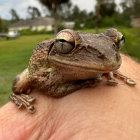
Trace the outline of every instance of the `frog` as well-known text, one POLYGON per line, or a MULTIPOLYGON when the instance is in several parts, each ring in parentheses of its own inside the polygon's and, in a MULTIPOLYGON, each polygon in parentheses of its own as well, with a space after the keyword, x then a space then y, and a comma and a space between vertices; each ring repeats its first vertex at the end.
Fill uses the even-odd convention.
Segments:
POLYGON ((36 110, 33 103, 36 99, 29 95, 34 88, 44 93, 48 96, 56 98, 62 97, 80 89, 94 86, 102 80, 105 75, 108 84, 113 86, 118 84, 117 77, 123 80, 126 84, 131 85, 136 85, 135 81, 122 74, 118 69, 120 68, 122 61, 120 53, 120 49, 124 46, 125 38, 123 34, 114 28, 110 28, 99 34, 87 33, 79 31, 75 31, 71 29, 65 29, 59 32, 54 38, 40 42, 37 46, 33 51, 28 66, 24 71, 17 75, 13 82, 12 91, 14 92, 10 94, 10 99, 14 102, 16 106, 20 109, 22 106, 26 108, 28 112, 32 113, 36 110))

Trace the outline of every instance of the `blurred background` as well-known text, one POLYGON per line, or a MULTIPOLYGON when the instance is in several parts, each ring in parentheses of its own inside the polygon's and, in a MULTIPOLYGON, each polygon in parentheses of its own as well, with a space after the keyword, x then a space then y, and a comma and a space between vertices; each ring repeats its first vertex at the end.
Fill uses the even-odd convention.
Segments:
POLYGON ((22 71, 28 66, 29 59, 32 53, 33 48, 40 42, 46 39, 50 39, 59 31, 66 28, 70 28, 76 30, 94 33, 100 33, 107 29, 112 27, 116 28, 121 31, 124 35, 126 39, 125 46, 120 50, 124 53, 128 54, 139 61, 140 59, 140 0, 21 0, 0 0, 0 105, 2 105, 9 100, 8 95, 12 92, 11 90, 12 82, 15 76, 22 71))

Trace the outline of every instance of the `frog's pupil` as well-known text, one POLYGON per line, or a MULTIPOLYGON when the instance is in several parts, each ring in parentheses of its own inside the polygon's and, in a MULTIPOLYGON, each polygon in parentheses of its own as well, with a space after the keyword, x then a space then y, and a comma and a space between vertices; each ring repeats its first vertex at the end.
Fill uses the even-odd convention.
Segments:
POLYGON ((63 39, 58 39, 60 40, 55 40, 58 41, 63 42, 67 42, 67 41, 63 39))
POLYGON ((121 40, 124 40, 125 43, 125 38, 126 37, 122 36, 121 40))
POLYGON ((61 42, 66 42, 72 45, 73 46, 75 46, 75 42, 69 42, 63 39, 57 39, 56 42, 58 41, 61 42))

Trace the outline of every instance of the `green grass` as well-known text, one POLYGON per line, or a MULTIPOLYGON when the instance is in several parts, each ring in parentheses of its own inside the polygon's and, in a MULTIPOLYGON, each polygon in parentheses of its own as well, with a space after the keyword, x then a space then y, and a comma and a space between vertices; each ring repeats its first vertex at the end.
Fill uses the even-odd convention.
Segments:
POLYGON ((5 40, 0 40, 0 106, 9 100, 8 95, 9 94, 13 91, 11 91, 12 82, 15 76, 22 71, 28 66, 29 59, 32 53, 33 47, 34 49, 36 45, 43 40, 53 37, 53 35, 34 35, 30 36, 21 36, 21 37, 17 39, 5 40))
MULTIPOLYGON (((48 35, 39 35, 21 36, 20 38, 16 39, 6 40, 4 39, 0 40, 0 105, 2 105, 10 99, 8 97, 11 92, 13 92, 11 90, 12 82, 15 76, 22 71, 28 66, 29 59, 31 55, 33 48, 35 48, 36 45, 43 40, 48 39, 53 37, 54 36, 50 34, 48 35)), ((119 30, 124 34, 126 39, 126 43, 122 51, 140 60, 140 28, 120 28, 119 30)), ((95 30, 83 30, 86 32, 90 32, 95 33, 95 30)), ((105 29, 101 29, 100 32, 101 32, 105 29)))

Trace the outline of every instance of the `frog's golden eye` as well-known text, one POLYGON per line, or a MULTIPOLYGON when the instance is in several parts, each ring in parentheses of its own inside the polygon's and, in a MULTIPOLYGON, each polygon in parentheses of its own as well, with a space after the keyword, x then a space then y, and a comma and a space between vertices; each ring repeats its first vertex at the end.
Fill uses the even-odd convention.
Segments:
POLYGON ((72 33, 70 32, 71 30, 70 31, 66 30, 63 30, 59 32, 56 37, 56 40, 64 40, 72 44, 75 44, 75 39, 72 33))
POLYGON ((75 40, 73 36, 70 32, 66 31, 61 31, 63 32, 58 33, 57 37, 56 35, 56 40, 54 46, 55 44, 56 51, 59 53, 65 54, 70 52, 74 49, 75 45, 75 40))
POLYGON ((119 48, 119 49, 123 47, 125 42, 125 38, 119 31, 118 34, 118 39, 117 44, 119 48))
POLYGON ((67 53, 71 52, 73 50, 74 46, 65 40, 61 39, 62 40, 56 40, 54 46, 55 44, 55 48, 58 53, 66 54, 67 53))

